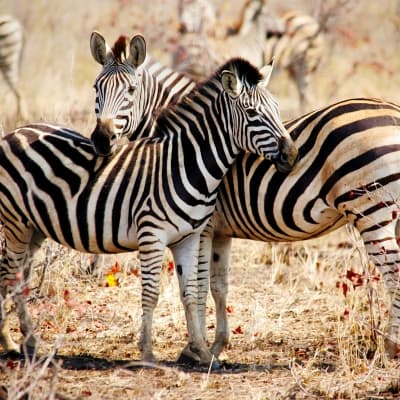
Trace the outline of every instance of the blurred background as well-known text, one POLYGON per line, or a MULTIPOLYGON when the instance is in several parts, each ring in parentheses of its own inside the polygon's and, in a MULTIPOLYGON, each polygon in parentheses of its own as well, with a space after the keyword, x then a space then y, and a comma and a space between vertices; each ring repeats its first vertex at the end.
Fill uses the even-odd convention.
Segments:
MULTIPOLYGON (((179 34, 178 0, 51 0, 2 0, 1 5, 2 13, 12 15, 20 20, 24 28, 25 41, 20 72, 20 85, 29 114, 26 122, 44 121, 61 123, 74 127, 87 136, 94 125, 94 97, 93 82, 101 68, 90 55, 89 40, 91 32, 96 29, 103 34, 110 45, 122 34, 130 36, 141 32, 146 39, 148 52, 155 58, 167 65, 172 65, 171 57, 176 48, 179 34)), ((400 61, 399 50, 400 28, 400 2, 396 0, 365 1, 311 0, 268 0, 268 7, 277 16, 291 10, 301 11, 321 19, 321 5, 329 15, 324 24, 325 45, 322 62, 310 83, 310 110, 345 98, 362 96, 377 97, 400 103, 400 61)), ((299 115, 298 102, 296 88, 285 71, 275 71, 270 89, 280 102, 284 119, 299 115)), ((223 32, 237 20, 245 0, 210 0, 216 11, 216 35, 223 39, 223 32)), ((4 80, 0 79, 2 98, 0 109, 0 119, 6 131, 14 128, 17 123, 14 118, 16 103, 4 80)))

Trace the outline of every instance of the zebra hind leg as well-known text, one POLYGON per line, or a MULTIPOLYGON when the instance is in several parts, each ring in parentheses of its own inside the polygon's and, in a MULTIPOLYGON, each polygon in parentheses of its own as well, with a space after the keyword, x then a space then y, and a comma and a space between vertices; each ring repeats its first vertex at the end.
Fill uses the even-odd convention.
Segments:
POLYGON ((229 342, 229 326, 227 316, 227 308, 228 280, 228 274, 232 240, 230 237, 214 237, 212 250, 210 272, 210 283, 212 295, 215 302, 216 312, 216 330, 214 342, 211 348, 212 353, 216 356, 218 356, 229 342))
POLYGON ((0 266, 0 295, 1 303, 0 326, 0 342, 6 351, 19 351, 18 347, 12 340, 9 329, 8 314, 6 309, 7 301, 7 295, 10 295, 16 306, 21 332, 24 338, 24 348, 29 354, 33 354, 36 350, 37 346, 37 340, 34 334, 34 326, 27 306, 25 290, 28 278, 31 260, 34 254, 41 244, 43 240, 43 236, 28 228, 19 233, 19 235, 7 234, 7 230, 5 227, 5 246, 2 252, 2 258, 0 266))
POLYGON ((400 250, 398 241, 400 237, 399 220, 392 218, 396 213, 389 208, 385 209, 390 211, 382 221, 390 221, 385 223, 371 225, 371 219, 364 217, 356 222, 356 226, 360 233, 370 260, 374 263, 381 273, 387 288, 391 296, 391 305, 389 315, 389 323, 387 336, 385 340, 385 346, 388 356, 392 358, 400 355, 400 250))
POLYGON ((189 339, 187 344, 179 357, 178 362, 192 363, 209 366, 210 365, 214 368, 219 368, 219 363, 214 358, 211 352, 207 347, 200 325, 198 311, 198 267, 200 240, 200 234, 193 234, 182 242, 176 245, 171 248, 175 263, 180 286, 180 296, 184 307, 187 324, 189 339))
POLYGON ((142 323, 139 342, 138 343, 141 354, 142 360, 148 362, 153 362, 156 360, 153 353, 152 342, 152 329, 153 313, 158 301, 160 290, 160 279, 165 247, 154 239, 146 236, 148 245, 139 245, 139 253, 141 268, 142 292, 142 323), (159 243, 159 246, 155 247, 155 243, 159 243))

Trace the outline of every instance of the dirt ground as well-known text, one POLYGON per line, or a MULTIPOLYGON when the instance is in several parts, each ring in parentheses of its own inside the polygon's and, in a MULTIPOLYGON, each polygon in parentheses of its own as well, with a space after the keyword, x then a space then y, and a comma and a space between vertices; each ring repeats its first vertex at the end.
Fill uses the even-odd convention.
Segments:
MULTIPOLYGON (((186 333, 183 311, 179 298, 177 279, 166 258, 161 295, 154 319, 154 348, 160 364, 141 366, 137 343, 140 320, 140 288, 138 262, 134 254, 119 257, 107 256, 95 276, 87 276, 82 272, 89 264, 88 256, 61 248, 53 243, 48 242, 44 265, 48 264, 43 281, 34 279, 31 295, 30 311, 37 322, 36 331, 41 337, 40 359, 27 363, 3 355, 0 362, 0 380, 8 389, 10 398, 22 398, 23 393, 29 393, 29 398, 92 399, 216 399, 222 397, 236 399, 308 399, 312 398, 347 399, 394 399, 400 397, 400 362, 386 359, 380 334, 386 324, 387 308, 386 292, 380 280, 364 280, 359 287, 346 278, 347 271, 363 272, 357 246, 344 229, 321 239, 287 246, 236 240, 233 247, 228 308, 231 336, 231 342, 221 357, 223 368, 215 371, 176 364, 176 360, 185 343, 186 333), (109 287, 112 270, 118 285, 109 287), (345 297, 344 284, 349 285, 345 297)), ((209 298, 207 323, 210 341, 213 337, 215 323, 213 300, 209 298)), ((13 332, 18 338, 18 328, 13 332)))
MULTIPOLYGON (((359 253, 359 245, 343 229, 320 239, 291 245, 236 241, 233 246, 228 304, 231 340, 221 357, 224 367, 217 371, 178 365, 176 360, 186 341, 186 329, 175 273, 166 258, 161 297, 154 318, 154 348, 160 364, 140 365, 137 343, 140 321, 140 273, 135 255, 105 257, 101 268, 93 276, 85 272, 90 256, 70 251, 49 241, 44 248, 43 260, 32 280, 29 305, 41 343, 38 358, 30 362, 2 354, 0 358, 0 399, 165 399, 399 399, 400 395, 400 360, 388 360, 384 354, 382 333, 387 322, 387 294, 379 276, 359 253)), ((122 0, 52 1, 2 0, 3 10, 19 17, 26 27, 26 42, 21 71, 21 84, 30 115, 28 122, 59 122, 88 134, 94 125, 94 95, 92 86, 99 69, 89 53, 89 33, 96 28, 111 42, 121 33, 131 35, 143 32, 152 55, 168 65, 171 51, 176 44, 176 0, 155 0, 150 3, 143 0, 122 0)), ((324 63, 312 82, 313 108, 349 97, 370 96, 400 102, 399 22, 397 1, 391 0, 357 2, 348 0, 349 5, 334 17, 327 32, 327 49, 324 63)), ((272 78, 272 90, 279 100, 285 119, 297 115, 296 93, 286 74, 277 72, 272 78)), ((311 13, 316 2, 297 0, 270 0, 270 5, 277 13, 296 8, 311 13)), ((4 95, 0 111, 3 125, 8 131, 18 123, 13 119, 14 100, 0 82, 4 95)), ((237 17, 239 2, 216 0, 222 29, 237 17)), ((215 326, 214 305, 211 296, 208 301, 208 334, 212 343, 215 326)), ((12 323, 14 337, 20 338, 15 318, 12 323)))

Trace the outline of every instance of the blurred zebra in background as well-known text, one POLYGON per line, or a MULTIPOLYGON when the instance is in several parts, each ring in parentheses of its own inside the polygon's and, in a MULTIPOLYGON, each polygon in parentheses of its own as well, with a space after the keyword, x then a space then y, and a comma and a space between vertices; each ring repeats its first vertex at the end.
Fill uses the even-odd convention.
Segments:
POLYGON ((289 75, 296 85, 299 96, 300 107, 302 112, 308 109, 310 101, 308 90, 311 76, 317 69, 321 62, 325 48, 325 41, 319 23, 309 15, 294 11, 286 13, 280 18, 275 17, 268 8, 265 0, 247 0, 244 6, 240 18, 232 28, 228 29, 228 39, 232 36, 247 44, 251 32, 257 32, 261 37, 261 45, 258 49, 261 56, 261 62, 265 63, 274 58, 277 68, 287 70, 289 75))
POLYGON ((20 63, 22 54, 24 39, 23 32, 23 28, 20 22, 12 16, 6 15, 0 15, 0 69, 6 83, 14 95, 17 103, 17 111, 16 116, 17 120, 24 120, 27 116, 21 91, 19 87, 19 83, 20 63))
MULTIPOLYGON (((324 38, 318 22, 311 16, 295 12, 286 13, 281 19, 273 14, 264 0, 247 0, 242 8, 238 21, 228 30, 225 38, 221 40, 208 37, 202 32, 197 42, 192 38, 193 45, 186 43, 179 45, 172 63, 172 67, 185 72, 194 79, 200 79, 208 74, 209 70, 226 58, 237 56, 243 57, 259 67, 269 62, 273 57, 277 68, 287 70, 289 75, 296 85, 299 96, 299 102, 302 112, 307 109, 310 101, 309 86, 311 75, 317 70, 324 52, 324 38), (204 51, 208 48, 212 48, 212 51, 204 51)), ((180 15, 181 19, 180 24, 191 25, 191 19, 207 19, 206 15, 201 14, 201 9, 197 9, 197 15, 189 13, 180 15)))
POLYGON ((210 0, 179 0, 178 5, 178 24, 179 22, 177 45, 175 50, 172 55, 172 68, 177 71, 184 73, 192 79, 198 81, 203 79, 214 71, 221 60, 215 53, 210 42, 210 38, 215 36, 216 22, 216 11, 210 0))
MULTIPOLYGON (((30 258, 46 237, 80 251, 96 253, 114 253, 139 250, 141 266, 142 290, 142 326, 139 344, 143 359, 148 361, 153 359, 151 334, 154 309, 158 300, 161 264, 166 246, 170 247, 174 257, 188 326, 189 342, 182 355, 202 364, 210 365, 213 358, 199 329, 197 268, 200 234, 214 211, 218 187, 240 150, 252 151, 274 163, 280 171, 285 172, 292 168, 297 158, 297 151, 280 120, 278 106, 266 87, 272 70, 271 66, 261 72, 244 60, 234 59, 221 66, 210 79, 197 86, 188 97, 159 115, 147 134, 153 136, 119 147, 111 156, 108 152, 97 156, 90 141, 74 131, 44 124, 27 125, 6 135, 0 143, 0 213, 6 243, 0 268, 0 293, 3 300, 10 291, 15 301, 26 346, 36 348, 33 326, 26 304, 23 287, 23 278, 28 272, 30 258)), ((127 96, 132 100, 119 105, 123 107, 138 104, 134 101, 141 97, 141 89, 135 76, 136 67, 143 61, 143 37, 134 37, 130 43, 130 53, 126 55, 126 71, 132 74, 127 96)), ((6 350, 18 349, 10 336, 6 315, 0 321, 0 342, 6 350)), ((112 124, 96 125, 95 130, 113 128, 112 124)), ((107 50, 106 57, 112 54, 107 50)))

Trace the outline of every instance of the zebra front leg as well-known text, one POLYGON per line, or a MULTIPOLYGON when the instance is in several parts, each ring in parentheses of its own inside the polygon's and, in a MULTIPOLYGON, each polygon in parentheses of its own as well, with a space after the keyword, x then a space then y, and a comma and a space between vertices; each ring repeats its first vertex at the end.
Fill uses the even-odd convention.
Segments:
POLYGON ((385 340, 385 347, 387 352, 390 357, 400 356, 400 251, 396 235, 396 226, 399 222, 395 220, 390 221, 392 218, 392 210, 390 214, 386 216, 390 218, 380 224, 371 225, 370 223, 367 225, 359 221, 355 224, 359 230, 367 251, 369 258, 380 271, 391 296, 391 304, 389 316, 388 336, 385 340))
POLYGON ((200 234, 193 234, 182 242, 176 245, 171 248, 175 263, 180 286, 180 295, 185 311, 189 339, 188 343, 182 352, 178 360, 180 362, 189 360, 202 365, 209 365, 213 362, 213 367, 218 367, 218 363, 212 359, 214 358, 207 346, 200 328, 198 312, 198 266, 199 254, 200 234))
POLYGON ((160 278, 163 258, 164 256, 165 246, 154 238, 150 238, 147 235, 145 244, 139 246, 139 251, 141 267, 142 293, 142 323, 140 337, 138 345, 142 356, 143 361, 151 362, 155 361, 152 348, 152 329, 153 313, 158 301, 160 289, 160 278))
POLYGON ((212 245, 213 229, 212 222, 211 219, 206 228, 202 233, 200 237, 199 262, 198 265, 198 313, 200 328, 203 338, 207 343, 206 316, 206 306, 210 280, 209 279, 211 256, 212 245))
POLYGON ((213 241, 212 250, 210 270, 210 282, 212 295, 215 302, 216 312, 216 330, 214 342, 211 348, 211 351, 217 358, 223 349, 229 343, 229 327, 227 317, 227 307, 226 302, 228 290, 228 274, 232 241, 232 237, 214 237, 213 241))

